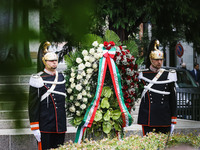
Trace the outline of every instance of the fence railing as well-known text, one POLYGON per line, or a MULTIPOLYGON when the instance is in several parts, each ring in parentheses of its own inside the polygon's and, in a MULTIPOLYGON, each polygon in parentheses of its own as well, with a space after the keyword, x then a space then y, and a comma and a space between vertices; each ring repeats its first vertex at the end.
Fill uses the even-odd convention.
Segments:
POLYGON ((184 119, 200 121, 200 88, 185 88, 187 89, 182 88, 178 88, 176 89, 177 95, 177 118, 184 119))

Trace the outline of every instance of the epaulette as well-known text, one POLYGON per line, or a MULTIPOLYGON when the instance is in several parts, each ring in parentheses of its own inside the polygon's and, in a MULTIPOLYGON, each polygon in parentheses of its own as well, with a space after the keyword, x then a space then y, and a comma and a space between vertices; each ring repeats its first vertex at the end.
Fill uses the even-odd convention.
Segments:
POLYGON ((138 72, 148 71, 150 69, 146 68, 148 69, 138 69, 138 72))
POLYGON ((40 87, 44 86, 43 80, 41 76, 39 76, 43 73, 41 72, 40 72, 36 74, 33 74, 30 78, 29 82, 30 86, 37 88, 42 88, 40 87))
POLYGON ((174 69, 169 69, 169 72, 174 73, 176 73, 176 70, 174 69))

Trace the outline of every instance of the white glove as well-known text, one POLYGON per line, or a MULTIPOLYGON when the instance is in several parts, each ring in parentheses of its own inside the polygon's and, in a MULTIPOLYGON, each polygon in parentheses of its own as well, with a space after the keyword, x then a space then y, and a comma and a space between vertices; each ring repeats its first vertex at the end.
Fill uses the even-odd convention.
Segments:
POLYGON ((172 135, 175 127, 175 124, 171 124, 170 135, 172 135))
POLYGON ((32 130, 35 137, 38 142, 41 142, 41 134, 39 129, 35 130, 32 130))

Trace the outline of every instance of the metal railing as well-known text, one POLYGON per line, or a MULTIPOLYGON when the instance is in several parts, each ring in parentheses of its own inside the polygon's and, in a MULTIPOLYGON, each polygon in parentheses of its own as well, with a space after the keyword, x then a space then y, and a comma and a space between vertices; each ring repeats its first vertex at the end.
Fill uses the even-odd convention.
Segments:
POLYGON ((184 119, 200 121, 200 88, 178 88, 176 89, 177 95, 176 93, 177 99, 177 118, 184 119))

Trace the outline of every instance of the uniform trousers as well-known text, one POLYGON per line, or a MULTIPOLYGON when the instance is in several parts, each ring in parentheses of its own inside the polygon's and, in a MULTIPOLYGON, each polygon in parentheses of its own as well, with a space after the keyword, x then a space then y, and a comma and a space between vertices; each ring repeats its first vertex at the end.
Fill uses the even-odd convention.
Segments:
POLYGON ((58 145, 62 145, 64 144, 65 134, 66 133, 59 133, 61 134, 55 133, 42 133, 41 131, 41 136, 42 150, 46 150, 52 148, 56 148, 60 146, 58 145))
POLYGON ((143 137, 145 135, 147 135, 147 133, 152 132, 160 133, 158 132, 166 134, 170 132, 171 127, 170 126, 168 127, 156 127, 142 126, 143 133, 143 137))

